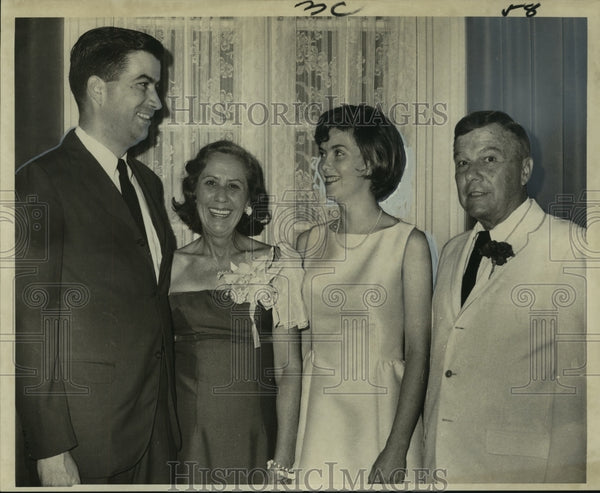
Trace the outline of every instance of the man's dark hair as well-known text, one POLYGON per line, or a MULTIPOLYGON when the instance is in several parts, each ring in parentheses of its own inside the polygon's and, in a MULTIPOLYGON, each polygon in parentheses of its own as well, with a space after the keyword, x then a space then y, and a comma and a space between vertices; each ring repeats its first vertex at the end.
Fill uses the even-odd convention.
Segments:
POLYGON ((489 110, 487 111, 479 111, 473 112, 465 116, 456 124, 454 134, 454 143, 456 143, 457 138, 477 129, 493 124, 498 124, 504 129, 510 132, 516 136, 521 146, 522 158, 529 157, 531 153, 531 147, 529 138, 523 127, 517 123, 507 114, 501 111, 489 110))
POLYGON ((328 110, 320 116, 315 133, 315 141, 319 145, 329 139, 329 130, 333 128, 349 132, 353 137, 361 153, 363 161, 371 164, 371 174, 364 177, 372 182, 370 188, 377 201, 384 200, 394 191, 400 182, 406 163, 406 156, 403 141, 397 129, 379 108, 362 105, 344 105, 328 110))
POLYGON ((105 81, 116 80, 126 67, 127 57, 133 51, 144 51, 150 53, 161 62, 164 54, 164 47, 157 39, 145 33, 129 29, 114 27, 99 27, 86 32, 80 37, 71 50, 70 61, 69 81, 71 89, 80 110, 85 99, 87 81, 93 74, 105 81))

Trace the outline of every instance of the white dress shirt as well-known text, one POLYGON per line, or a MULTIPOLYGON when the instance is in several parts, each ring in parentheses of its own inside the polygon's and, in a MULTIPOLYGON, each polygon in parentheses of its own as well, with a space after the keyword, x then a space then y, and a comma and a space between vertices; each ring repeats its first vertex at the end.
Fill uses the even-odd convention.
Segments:
MULTIPOLYGON (((117 168, 118 158, 105 146, 84 131, 79 125, 75 130, 75 133, 85 147, 99 163, 121 193, 119 175, 117 168)), ((152 221, 146 200, 138 182, 132 172, 131 168, 127 166, 130 180, 136 192, 139 202, 153 263, 156 277, 158 279, 162 257, 162 252, 160 243, 152 221)), ((127 152, 119 158, 127 161, 127 152)))

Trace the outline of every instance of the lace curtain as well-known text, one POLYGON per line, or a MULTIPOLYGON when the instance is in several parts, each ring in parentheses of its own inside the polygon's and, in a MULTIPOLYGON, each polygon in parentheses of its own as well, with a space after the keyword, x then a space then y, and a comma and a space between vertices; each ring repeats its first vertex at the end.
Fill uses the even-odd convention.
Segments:
MULTIPOLYGON (((184 165, 205 144, 223 138, 232 140, 252 152, 263 165, 269 193, 272 197, 273 222, 263 234, 265 241, 294 243, 297 233, 330 216, 335 210, 324 198, 324 188, 317 171, 317 149, 313 140, 314 126, 321 112, 342 103, 380 105, 398 127, 404 139, 408 158, 407 168, 400 187, 383 205, 388 212, 413 223, 432 234, 438 246, 464 229, 464 216, 456 198, 451 149, 453 124, 464 114, 464 20, 448 18, 354 17, 338 18, 116 18, 70 19, 65 22, 65 53, 87 29, 102 25, 113 25, 145 31, 159 39, 172 55, 166 98, 168 113, 160 126, 155 145, 139 157, 162 178, 165 189, 165 202, 180 246, 192 240, 193 236, 170 209, 171 198, 180 199, 184 165)), ((65 130, 76 124, 78 115, 74 100, 66 88, 65 130)))

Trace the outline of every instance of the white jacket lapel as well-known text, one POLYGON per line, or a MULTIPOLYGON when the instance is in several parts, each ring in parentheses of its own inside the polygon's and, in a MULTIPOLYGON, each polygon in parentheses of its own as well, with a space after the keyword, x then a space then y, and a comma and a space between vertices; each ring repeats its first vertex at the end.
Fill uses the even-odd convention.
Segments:
MULTIPOLYGON (((542 224, 546 214, 534 200, 531 206, 521 221, 506 240, 512 245, 515 257, 508 259, 507 263, 502 266, 495 266, 489 279, 483 279, 475 285, 468 298, 460 309, 459 316, 475 301, 478 299, 489 289, 493 282, 500 282, 505 275, 511 271, 510 264, 523 248, 525 248, 529 240, 529 234, 538 229, 542 224)), ((467 260, 468 246, 472 243, 468 242, 463 249, 459 266, 464 266, 467 260)), ((462 269, 459 269, 460 277, 458 287, 458 292, 460 293, 462 278, 462 269)), ((455 285, 452 289, 456 289, 455 285)))

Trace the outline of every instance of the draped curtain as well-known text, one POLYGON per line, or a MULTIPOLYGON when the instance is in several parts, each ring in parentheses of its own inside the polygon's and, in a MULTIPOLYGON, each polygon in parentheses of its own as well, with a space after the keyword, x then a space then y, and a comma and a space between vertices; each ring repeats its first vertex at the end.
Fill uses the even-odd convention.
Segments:
POLYGON ((16 18, 14 50, 15 59, 14 70, 15 83, 14 90, 15 112, 15 166, 19 167, 30 159, 56 145, 62 136, 63 126, 63 103, 60 97, 64 86, 63 73, 63 40, 64 24, 62 19, 52 18, 16 18))
MULTIPOLYGON (((451 149, 452 125, 465 111, 464 48, 464 19, 447 18, 358 17, 328 18, 258 17, 254 18, 117 18, 71 19, 65 21, 65 53, 82 33, 95 26, 112 25, 142 30, 158 38, 172 55, 165 100, 168 110, 150 147, 139 157, 161 177, 165 187, 165 200, 180 247, 194 237, 171 210, 170 198, 182 199, 181 186, 185 162, 193 157, 204 144, 220 139, 229 139, 243 146, 255 155, 263 166, 272 203, 273 221, 264 234, 266 241, 293 244, 298 233, 309 226, 330 216, 335 209, 324 199, 324 187, 317 172, 318 154, 313 138, 314 127, 321 112, 342 103, 379 105, 397 126, 404 139, 408 158, 407 168, 400 187, 383 205, 388 212, 415 224, 431 234, 439 247, 452 236, 464 230, 464 216, 455 195, 451 149)), ((65 94, 65 130, 77 124, 77 109, 67 87, 65 94)))
POLYGON ((547 212, 585 224, 586 147, 587 91, 587 18, 539 18, 467 18, 468 111, 487 109, 503 110, 524 126, 530 136, 534 161, 533 174, 527 189, 547 212))

